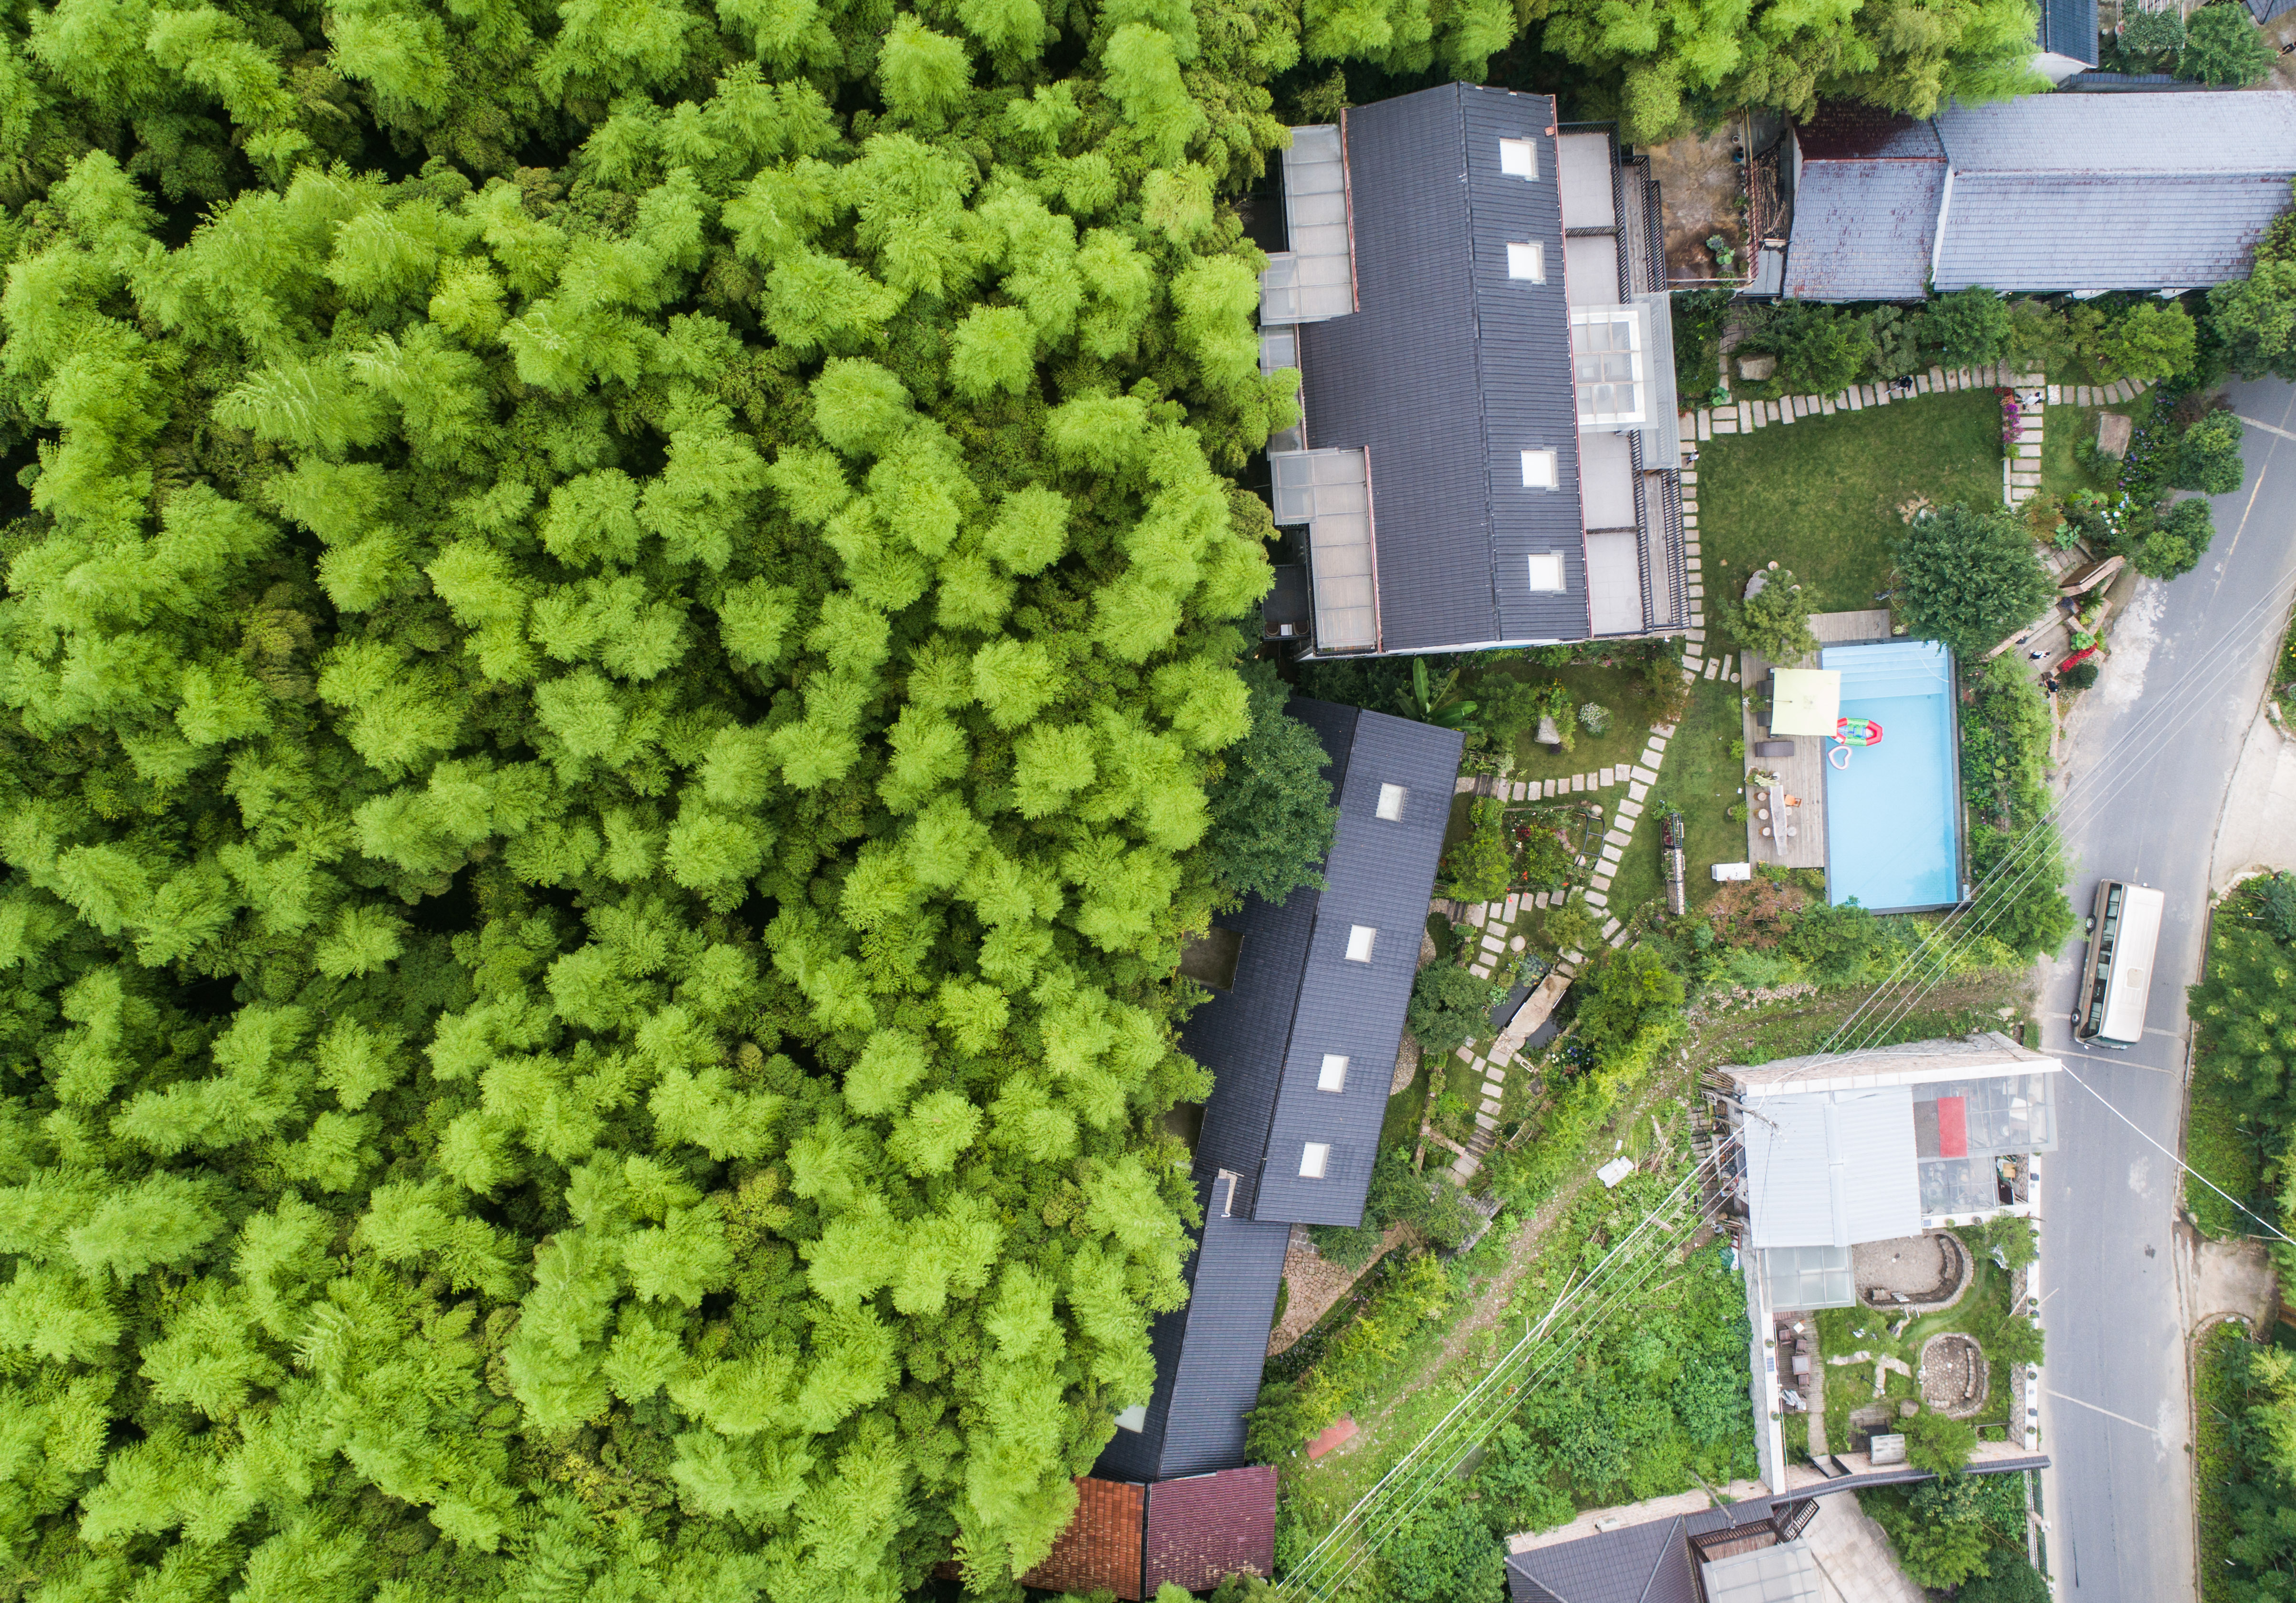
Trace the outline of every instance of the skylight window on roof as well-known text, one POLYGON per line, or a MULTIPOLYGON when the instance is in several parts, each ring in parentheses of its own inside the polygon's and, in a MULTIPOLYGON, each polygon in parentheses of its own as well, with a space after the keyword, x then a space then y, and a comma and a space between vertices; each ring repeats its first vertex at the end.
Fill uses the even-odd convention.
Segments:
POLYGON ((1331 1147, 1328 1143, 1304 1143, 1300 1169, 1300 1178, 1321 1179, 1325 1177, 1331 1147))
POLYGON ((1119 1411, 1115 1418, 1115 1425, 1120 1429, 1136 1433, 1144 1431, 1146 1410, 1146 1404, 1136 1404, 1119 1411))
POLYGON ((1529 575, 1529 588, 1535 592, 1561 592, 1566 588, 1563 559, 1560 554, 1537 554, 1528 557, 1529 575))
POLYGON ((1551 448, 1522 450, 1521 454, 1522 482, 1526 488, 1554 489, 1558 486, 1558 452, 1551 448))
POLYGON ((1392 784, 1382 784, 1374 813, 1380 820, 1398 821, 1402 818, 1407 793, 1406 786, 1392 784))
POLYGON ((1513 279, 1543 283, 1546 279, 1543 244, 1537 243, 1509 243, 1506 247, 1509 277, 1513 279))
POLYGON ((1534 181, 1538 177, 1537 146, 1534 141, 1527 138, 1501 138, 1499 142, 1502 174, 1534 181))
POLYGON ((1571 338, 1578 421, 1583 425, 1613 428, 1638 425, 1644 421, 1646 404, 1645 365, 1642 346, 1642 311, 1639 307, 1594 307, 1571 313, 1571 338))
POLYGON ((1365 963, 1371 962, 1377 931, 1373 926, 1351 925, 1345 954, 1348 961, 1365 963))
POLYGON ((1349 1058, 1347 1055, 1325 1054, 1322 1058, 1317 1081, 1318 1091, 1335 1093, 1343 1091, 1349 1058))

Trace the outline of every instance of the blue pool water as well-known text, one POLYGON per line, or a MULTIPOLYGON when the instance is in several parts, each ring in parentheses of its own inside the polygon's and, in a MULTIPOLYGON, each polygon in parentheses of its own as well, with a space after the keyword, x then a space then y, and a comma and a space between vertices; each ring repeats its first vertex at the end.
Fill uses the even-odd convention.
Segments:
MULTIPOLYGON (((1960 899, 1963 874, 1958 826, 1959 789, 1952 712, 1952 670, 1949 654, 1937 642, 1890 642, 1825 648, 1820 666, 1841 671, 1841 716, 1852 719, 1872 719, 1883 728, 1880 744, 1850 749, 1846 770, 1829 757, 1825 777, 1828 896, 1836 906, 1852 900, 1875 912, 1950 906, 1960 899)), ((1838 744, 1829 738, 1822 743, 1829 754, 1838 744)))

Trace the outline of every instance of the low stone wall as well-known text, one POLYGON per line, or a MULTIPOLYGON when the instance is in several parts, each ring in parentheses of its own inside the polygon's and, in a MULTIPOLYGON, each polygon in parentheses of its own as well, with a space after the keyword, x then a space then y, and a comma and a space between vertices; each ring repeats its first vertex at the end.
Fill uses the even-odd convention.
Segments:
POLYGON ((1974 1260, 1963 1241, 1948 1230, 1931 1230, 1920 1236, 1860 1245, 1852 1248, 1852 1276, 1865 1306, 1874 1311, 1916 1316, 1949 1309, 1964 1296, 1974 1279, 1974 1260), (1936 1254, 1938 1261, 1934 1273, 1928 1264, 1912 1261, 1925 1251, 1936 1254))

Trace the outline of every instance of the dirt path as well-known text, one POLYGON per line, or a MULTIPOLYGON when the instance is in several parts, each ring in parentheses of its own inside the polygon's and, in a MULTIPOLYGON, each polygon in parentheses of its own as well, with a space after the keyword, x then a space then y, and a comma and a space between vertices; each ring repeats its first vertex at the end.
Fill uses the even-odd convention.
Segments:
MULTIPOLYGON (((1595 1182, 1591 1154, 1586 1164, 1518 1228, 1504 1264, 1482 1285, 1439 1350, 1371 1413, 1356 1418, 1360 1434, 1337 1451, 1354 1455, 1382 1446, 1382 1427, 1401 1399, 1422 1391, 1465 1358, 1472 1343, 1498 1322, 1520 1281, 1539 1260, 1554 1225, 1595 1182)), ((1686 1101, 1699 1076, 1710 1067, 1728 1061, 1745 1041, 1762 1032, 1798 1022, 1848 1018, 1870 994, 1857 990, 1818 994, 1801 1002, 1707 1014, 1694 1020, 1689 1051, 1670 1056, 1610 1129, 1620 1130, 1686 1101)), ((1924 1011, 1949 1011, 2002 1003, 2005 987, 2020 978, 1982 973, 1942 982, 1915 1003, 1924 1011)), ((1864 1020, 1887 1019, 1918 991, 1916 984, 1891 987, 1889 999, 1866 1010, 1864 1020)), ((1669 1128, 1668 1145, 1677 1138, 1669 1128)))

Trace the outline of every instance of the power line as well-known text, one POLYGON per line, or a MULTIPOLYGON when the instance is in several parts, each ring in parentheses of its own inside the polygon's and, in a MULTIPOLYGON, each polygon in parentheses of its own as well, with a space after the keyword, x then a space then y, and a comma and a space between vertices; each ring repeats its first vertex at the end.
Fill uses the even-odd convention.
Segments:
MULTIPOLYGON (((2133 761, 2100 791, 2087 785, 2069 793, 2016 839, 1985 882, 1898 964, 1894 971, 1828 1039, 1828 1050, 1877 1006, 1889 1016, 1868 1027, 1866 1045, 1896 1025, 2005 914, 2018 895, 2050 860, 2050 853, 2031 849, 2045 843, 2045 830, 2086 819, 2136 779, 2141 765, 2133 761), (1882 1000, 1885 992, 1909 964, 1924 964, 1933 957, 1938 964, 1936 974, 1896 1005, 1882 1000), (1997 892, 1978 927, 1963 939, 1952 939, 1954 930, 1990 891, 1997 892), (2021 857, 2027 859, 2005 889, 2002 877, 2017 868, 2021 857)), ((2243 631, 2262 614, 2277 618, 2296 589, 2296 578, 2262 595, 2217 637, 2165 696, 2150 703, 2143 715, 2097 762, 2100 769, 2129 755, 2148 757, 2174 735, 2185 706, 2213 686, 2202 679, 2226 654, 2244 648, 2243 631)))
POLYGON ((1287 1574, 1283 1588, 1309 1598, 1324 1599, 1358 1571, 1521 1401, 1521 1393, 1560 1369, 1662 1267, 1673 1248, 1694 1236, 1705 1221, 1701 1210, 1665 1236, 1648 1254, 1620 1262, 1679 1209, 1691 1188, 1722 1174, 1733 1137, 1702 1158, 1610 1249, 1585 1278, 1565 1289, 1537 1323, 1341 1519, 1287 1574))
POLYGON ((2281 1241, 2296 1245, 2296 1237, 2291 1237, 2276 1224, 2265 1219, 2222 1189, 2139 1125, 2109 1098, 2086 1082, 2067 1065, 2063 1065, 2063 1072, 2121 1121, 2181 1169, 2259 1224, 2281 1241))

